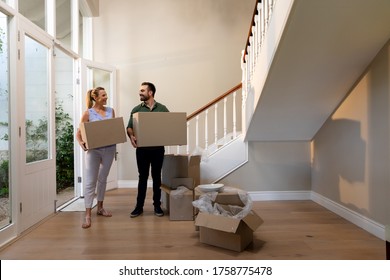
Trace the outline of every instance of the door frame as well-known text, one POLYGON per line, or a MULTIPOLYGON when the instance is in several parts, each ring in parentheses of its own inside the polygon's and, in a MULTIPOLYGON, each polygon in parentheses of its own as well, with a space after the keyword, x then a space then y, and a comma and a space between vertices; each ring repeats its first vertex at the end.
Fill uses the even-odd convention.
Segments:
MULTIPOLYGON (((18 77, 17 94, 18 98, 17 111, 17 125, 19 133, 18 138, 19 146, 17 159, 19 168, 19 176, 20 184, 18 184, 18 195, 16 202, 18 210, 16 214, 18 233, 23 231, 55 212, 56 184, 55 135, 55 103, 54 88, 55 82, 52 73, 54 68, 53 51, 54 46, 52 38, 42 30, 20 17, 18 28, 18 48, 19 56, 17 61, 18 77), (49 151, 48 159, 37 162, 27 164, 26 159, 25 142, 26 138, 25 131, 25 84, 26 80, 25 73, 25 35, 46 47, 48 52, 47 72, 48 78, 48 100, 49 114, 48 119, 49 129, 48 127, 49 135, 48 139, 49 147, 49 151), (38 191, 42 191, 41 196, 33 190, 28 191, 27 186, 31 187, 32 181, 26 177, 30 174, 37 174, 38 172, 42 173, 45 178, 45 186, 38 191)), ((35 175, 35 180, 41 176, 35 175)))
MULTIPOLYGON (((110 89, 108 93, 108 99, 109 97, 108 105, 115 109, 116 115, 118 114, 117 106, 116 85, 116 68, 110 65, 89 60, 81 58, 80 57, 79 62, 80 81, 79 83, 80 89, 79 108, 75 111, 79 113, 78 120, 80 120, 82 114, 86 109, 86 93, 88 89, 92 88, 93 84, 92 78, 90 74, 90 69, 96 69, 108 72, 110 73, 110 89)), ((85 153, 79 146, 75 151, 75 155, 77 159, 77 166, 79 167, 77 171, 78 184, 77 190, 80 194, 80 196, 83 196, 84 184, 85 157, 85 153)), ((117 155, 112 164, 109 175, 107 181, 107 190, 115 189, 118 185, 117 170, 117 155)), ((75 126, 78 127, 79 123, 75 126)))

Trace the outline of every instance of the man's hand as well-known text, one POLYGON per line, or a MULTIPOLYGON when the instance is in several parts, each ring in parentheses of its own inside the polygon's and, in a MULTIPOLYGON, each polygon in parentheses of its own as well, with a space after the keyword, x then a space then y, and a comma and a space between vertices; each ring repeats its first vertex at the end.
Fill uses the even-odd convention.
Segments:
POLYGON ((135 136, 133 135, 130 136, 131 143, 134 148, 137 148, 137 141, 135 136))
POLYGON ((130 140, 133 147, 136 148, 137 148, 137 141, 132 128, 127 128, 127 134, 130 140))

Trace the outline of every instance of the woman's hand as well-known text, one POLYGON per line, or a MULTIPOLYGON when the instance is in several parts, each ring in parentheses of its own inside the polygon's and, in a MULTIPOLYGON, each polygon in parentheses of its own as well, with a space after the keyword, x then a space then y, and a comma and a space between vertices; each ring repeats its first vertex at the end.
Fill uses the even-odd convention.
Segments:
POLYGON ((79 144, 84 151, 87 151, 88 150, 86 146, 86 143, 83 141, 79 141, 79 144))

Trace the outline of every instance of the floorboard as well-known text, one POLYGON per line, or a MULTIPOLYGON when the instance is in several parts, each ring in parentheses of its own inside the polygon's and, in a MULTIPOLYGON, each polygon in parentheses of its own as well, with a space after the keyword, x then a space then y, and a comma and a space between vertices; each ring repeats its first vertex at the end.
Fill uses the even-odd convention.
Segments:
POLYGON ((150 196, 151 190, 148 190, 148 198, 142 215, 132 219, 128 216, 134 205, 136 193, 134 189, 116 189, 106 193, 105 207, 113 212, 113 217, 109 218, 96 215, 96 207, 93 211, 92 227, 88 229, 81 229, 84 212, 59 212, 46 220, 38 226, 24 234, 13 243, 2 248, 0 252, 0 260, 80 260, 185 260, 293 260, 384 260, 386 256, 386 247, 383 241, 312 201, 270 201, 254 202, 253 208, 265 221, 254 233, 254 241, 244 252, 236 252, 200 243, 193 221, 170 221, 168 215, 161 217, 154 216, 150 196))

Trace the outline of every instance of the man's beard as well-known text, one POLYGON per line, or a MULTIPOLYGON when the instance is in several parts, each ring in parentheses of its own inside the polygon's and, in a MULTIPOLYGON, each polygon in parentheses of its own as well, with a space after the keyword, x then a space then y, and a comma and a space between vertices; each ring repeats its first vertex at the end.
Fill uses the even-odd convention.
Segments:
POLYGON ((149 96, 140 95, 140 100, 143 101, 147 101, 149 98, 149 96))

